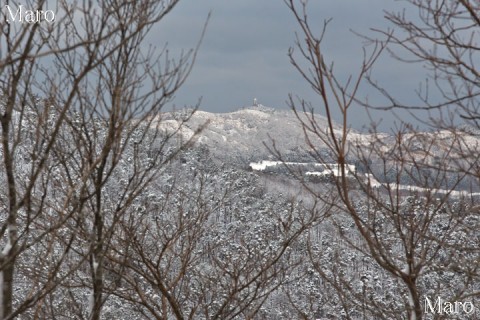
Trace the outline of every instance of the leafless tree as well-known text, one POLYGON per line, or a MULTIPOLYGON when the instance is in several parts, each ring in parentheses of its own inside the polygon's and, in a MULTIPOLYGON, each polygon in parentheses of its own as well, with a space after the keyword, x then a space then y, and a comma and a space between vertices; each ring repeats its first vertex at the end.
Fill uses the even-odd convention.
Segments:
POLYGON ((90 281, 81 280, 80 286, 92 290, 91 305, 88 311, 84 304, 77 315, 91 319, 99 319, 104 301, 104 257, 111 244, 110 240, 120 218, 166 163, 191 141, 185 141, 168 151, 162 149, 179 128, 164 134, 160 129, 159 110, 168 103, 189 74, 197 50, 190 51, 175 60, 170 57, 167 49, 159 50, 145 46, 146 34, 173 9, 178 1, 146 1, 126 1, 76 2, 24 1, 22 9, 14 3, 6 2, 7 9, 20 13, 13 17, 6 11, 1 26, 0 51, 1 114, 0 119, 2 134, 1 160, 2 180, 1 192, 2 218, 1 234, 3 249, 0 258, 0 319, 12 319, 26 312, 35 317, 54 317, 59 311, 57 301, 76 304, 75 295, 69 288, 75 285, 87 262, 90 267, 90 281), (19 21, 21 10, 43 11, 52 10, 56 20, 19 21), (158 142, 157 152, 146 159, 141 157, 139 150, 158 142))
MULTIPOLYGON (((327 162, 319 146, 325 145, 329 153, 336 161, 339 169, 334 185, 341 201, 334 203, 339 213, 331 216, 329 223, 335 228, 334 237, 338 250, 324 252, 314 237, 310 239, 309 254, 312 268, 334 295, 338 306, 347 318, 420 319, 425 317, 424 301, 426 296, 435 301, 439 296, 446 301, 475 302, 479 295, 479 259, 478 219, 475 212, 476 194, 478 190, 478 139, 470 132, 478 129, 478 58, 479 4, 475 1, 407 1, 419 11, 419 18, 410 18, 404 13, 391 13, 386 16, 395 26, 395 30, 379 32, 385 39, 371 41, 370 46, 363 49, 364 59, 357 74, 342 82, 337 75, 334 65, 325 55, 323 40, 328 21, 317 35, 307 12, 307 1, 285 0, 287 5, 298 22, 300 30, 295 49, 290 50, 291 62, 317 94, 327 120, 327 128, 320 126, 309 103, 290 98, 290 103, 303 127, 308 143, 318 162, 327 162), (372 79, 370 73, 379 55, 387 49, 400 60, 406 61, 405 55, 400 55, 401 48, 412 54, 416 63, 423 63, 431 73, 434 85, 440 93, 440 100, 432 103, 430 91, 418 91, 423 104, 416 106, 409 106, 402 103, 372 79), (378 107, 361 100, 359 90, 362 83, 369 83, 389 99, 391 105, 379 107, 385 109, 399 108, 411 110, 439 110, 438 116, 426 120, 432 129, 428 133, 415 130, 406 120, 389 134, 378 133, 374 127, 361 138, 349 130, 349 117, 352 106, 378 107), (460 127, 454 113, 458 113, 468 128, 460 127), (340 126, 336 125, 333 116, 334 112, 341 115, 340 126), (356 172, 349 172, 348 164, 357 164, 356 172), (365 272, 365 262, 370 270, 365 272), (354 230, 347 232, 350 225, 354 230), (349 258, 352 264, 345 264, 349 258)), ((324 193, 312 191, 318 199, 329 202, 329 198, 324 193)), ((479 315, 474 312, 460 316, 474 318, 479 315)))
POLYGON ((132 211, 121 223, 121 232, 117 233, 115 249, 111 251, 109 258, 112 262, 112 274, 121 275, 121 290, 112 290, 111 294, 138 308, 136 318, 157 319, 207 319, 266 318, 265 304, 285 285, 293 280, 293 273, 300 261, 298 247, 299 239, 306 229, 322 220, 326 210, 323 206, 307 210, 294 201, 266 194, 258 185, 255 175, 227 167, 209 168, 214 161, 202 161, 194 165, 189 159, 178 168, 170 167, 165 176, 151 185, 147 197, 139 205, 141 213, 132 211))

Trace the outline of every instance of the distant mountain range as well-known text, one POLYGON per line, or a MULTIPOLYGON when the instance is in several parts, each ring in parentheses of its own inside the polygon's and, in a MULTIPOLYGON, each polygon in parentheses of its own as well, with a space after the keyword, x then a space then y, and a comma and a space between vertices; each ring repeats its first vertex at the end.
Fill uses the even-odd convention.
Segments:
MULTIPOLYGON (((235 164, 245 169, 250 168, 250 163, 266 160, 279 160, 271 151, 274 147, 282 156, 283 160, 293 162, 315 162, 316 160, 312 155, 312 148, 307 145, 304 131, 299 120, 294 112, 290 110, 279 110, 260 105, 242 108, 229 113, 213 113, 202 111, 196 111, 182 129, 181 134, 183 139, 189 139, 200 126, 207 124, 197 139, 197 146, 202 146, 207 148, 212 156, 220 162, 235 164)), ((405 156, 412 161, 419 161, 424 164, 434 166, 448 154, 448 159, 456 159, 451 163, 457 166, 468 166, 470 161, 461 154, 462 147, 467 147, 470 153, 478 149, 480 154, 480 139, 476 132, 462 126, 455 134, 447 131, 404 133, 401 137, 403 146, 409 151, 405 156), (452 150, 451 145, 457 140, 462 142, 455 142, 458 146, 457 150, 452 150)), ((367 150, 371 147, 374 141, 379 150, 373 152, 370 161, 371 165, 370 169, 381 183, 388 182, 396 182, 394 169, 390 170, 389 166, 394 167, 394 163, 398 149, 398 137, 391 134, 383 133, 371 134, 350 130, 348 134, 348 141, 356 147, 367 150), (388 161, 384 162, 380 157, 381 153, 388 161)), ((162 126, 168 130, 179 127, 181 112, 164 113, 162 120, 162 126)), ((330 153, 323 142, 316 138, 314 143, 316 151, 321 153, 326 162, 334 163, 336 159, 330 153)), ((327 118, 315 113, 315 120, 320 130, 327 130, 328 126, 327 118)), ((401 183, 411 185, 415 179, 406 174, 401 183)), ((351 152, 347 161, 351 164, 357 163, 358 158, 351 152)), ((334 130, 342 130, 340 125, 334 124, 334 130)), ((452 179, 457 168, 451 167, 451 171, 452 179)), ((465 189, 468 185, 460 185, 461 189, 465 189)), ((300 117, 309 116, 299 112, 300 117)), ((363 167, 358 166, 360 173, 363 167)))
MULTIPOLYGON (((309 154, 311 150, 306 143, 304 131, 294 112, 290 110, 280 110, 259 105, 259 106, 244 107, 236 111, 225 113, 212 113, 200 110, 196 112, 181 131, 184 138, 189 138, 197 128, 208 123, 197 140, 198 144, 207 146, 215 154, 222 158, 232 155, 240 156, 248 162, 273 159, 272 154, 268 149, 274 146, 285 156, 287 161, 298 161, 309 154)), ((458 129, 457 136, 453 137, 450 132, 444 131, 430 133, 424 132, 406 133, 401 137, 412 153, 433 158, 440 156, 445 150, 453 139, 461 137, 470 148, 480 144, 479 136, 476 131, 463 126, 458 129), (436 138, 436 146, 431 146, 431 140, 436 138)), ((375 139, 382 144, 383 152, 388 153, 395 144, 396 137, 391 134, 383 133, 377 133, 373 135, 369 133, 363 133, 350 129, 348 135, 349 142, 358 146, 368 146, 375 139)), ((162 119, 164 128, 178 128, 180 112, 165 113, 162 119)), ((315 121, 320 129, 327 130, 328 126, 327 118, 315 113, 315 121)), ((315 148, 320 149, 324 148, 325 144, 319 140, 315 140, 315 148)), ((341 130, 340 124, 334 124, 334 130, 341 130)), ((299 112, 301 117, 306 116, 303 112, 299 112)))

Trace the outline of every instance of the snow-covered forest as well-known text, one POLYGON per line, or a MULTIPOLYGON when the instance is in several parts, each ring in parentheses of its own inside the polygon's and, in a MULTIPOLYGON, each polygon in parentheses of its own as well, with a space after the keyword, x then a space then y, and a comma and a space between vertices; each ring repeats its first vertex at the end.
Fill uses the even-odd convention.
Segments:
MULTIPOLYGON (((167 50, 148 47, 145 40, 153 25, 160 24, 179 1, 150 0, 69 3, 58 0, 55 22, 45 11, 41 20, 29 21, 35 11, 18 12, 26 21, 1 21, 0 48, 0 319, 448 319, 480 319, 480 145, 478 64, 480 20, 480 5, 474 1, 407 1, 419 10, 421 19, 413 25, 406 15, 386 14, 401 33, 379 32, 373 47, 365 48, 363 65, 346 82, 339 79, 322 43, 329 22, 320 30, 311 28, 307 1, 283 1, 301 28, 296 47, 289 51, 290 62, 319 97, 317 114, 308 102, 290 96, 288 111, 253 104, 228 113, 209 113, 196 106, 176 111, 166 111, 193 68, 199 46, 174 58, 167 50), (418 130, 405 121, 389 132, 378 132, 374 126, 362 132, 348 128, 349 109, 353 104, 387 110, 421 108, 402 104, 371 78, 370 72, 380 54, 402 47, 427 66, 442 95, 441 103, 423 95, 424 108, 446 111, 430 119, 428 129, 418 130), (373 107, 358 91, 368 84, 383 94, 387 105, 373 107), (333 121, 333 108, 342 114, 343 122, 333 121)), ((41 8, 46 2, 36 1, 27 6, 41 8)))

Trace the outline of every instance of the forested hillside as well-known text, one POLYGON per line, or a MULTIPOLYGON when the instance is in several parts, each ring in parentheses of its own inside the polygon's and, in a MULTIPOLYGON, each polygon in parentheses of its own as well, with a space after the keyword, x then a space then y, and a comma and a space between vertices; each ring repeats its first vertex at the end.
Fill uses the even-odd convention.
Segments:
MULTIPOLYGON (((217 123, 217 127, 193 134, 199 120, 183 123, 182 114, 164 114, 167 124, 135 127, 109 182, 103 185, 100 201, 102 205, 102 319, 168 318, 221 319, 246 318, 273 319, 353 317, 383 318, 401 316, 408 304, 408 293, 400 286, 395 276, 377 266, 353 221, 338 204, 337 177, 313 180, 305 173, 308 168, 279 160, 272 170, 256 171, 247 166, 245 160, 263 156, 274 141, 267 138, 262 152, 258 152, 261 125, 219 127, 220 118, 238 124, 254 113, 280 131, 286 118, 294 124, 294 113, 286 111, 263 111, 250 107, 228 115, 200 113, 201 119, 217 123), (149 184, 130 200, 124 190, 137 179, 135 173, 162 162, 161 168, 149 184), (193 135, 196 139, 185 149, 177 149, 193 135), (241 152, 232 154, 235 145, 247 146, 241 152), (181 125, 185 127, 173 136, 170 130, 181 125), (342 295, 350 298, 342 302, 342 295), (248 147, 251 136, 254 142, 248 147)), ((77 122, 71 121, 71 132, 64 130, 58 146, 62 152, 50 159, 51 172, 42 189, 32 193, 32 208, 42 208, 42 213, 34 216, 21 210, 19 234, 24 238, 22 255, 16 271, 18 305, 41 285, 53 282, 56 286, 42 295, 40 309, 28 308, 21 313, 26 317, 62 315, 66 318, 87 317, 92 298, 91 272, 100 266, 96 260, 87 261, 91 254, 89 242, 98 223, 89 199, 81 210, 66 213, 61 206, 69 191, 62 179, 73 176, 75 164, 80 162, 69 142, 77 122), (60 156, 69 150, 72 155, 66 164, 60 156)), ((470 277, 476 266, 475 249, 479 239, 470 236, 480 225, 476 207, 478 200, 467 193, 451 194, 447 202, 435 198, 438 191, 426 189, 413 193, 407 189, 392 200, 387 191, 398 186, 389 183, 388 176, 380 177, 381 167, 372 159, 367 166, 350 173, 349 183, 355 208, 363 221, 372 221, 382 249, 388 252, 388 259, 401 259, 403 247, 401 238, 396 237, 396 227, 411 228, 427 221, 423 250, 434 250, 420 276, 418 291, 425 296, 453 297, 460 293, 467 296, 479 289, 479 282, 470 277), (371 185, 374 173, 379 185, 374 189, 379 197, 375 205, 361 191, 371 185), (445 246, 436 245, 439 238, 445 246)), ((35 113, 27 113, 22 120, 15 111, 12 119, 21 126, 22 143, 17 145, 15 179, 24 181, 35 164, 28 150, 35 150, 35 133, 40 129, 30 125, 39 121, 35 113)), ((99 119, 86 126, 84 135, 94 131, 97 139, 104 137, 109 128, 99 119)), ((277 153, 288 152, 293 158, 288 135, 274 134, 277 153)), ((54 113, 46 117, 42 129, 47 133, 56 117, 54 113)), ((315 159, 305 145, 304 150, 298 149, 299 159, 315 159)), ((357 133, 355 139, 364 143, 370 136, 357 133)), ((351 158, 353 164, 362 159, 351 158)))
POLYGON ((197 61, 202 61, 199 55, 209 17, 192 49, 173 54, 168 46, 149 43, 180 0, 44 1, 25 1, 25 5, 6 1, 0 23, 0 319, 9 319, 365 319, 480 319, 480 128, 478 67, 480 6, 476 1, 405 0, 419 16, 412 20, 410 11, 384 13, 393 29, 373 29, 374 37, 357 34, 364 42, 357 55, 363 57, 357 69, 347 76, 339 72, 325 45, 330 19, 321 24, 312 18, 308 1, 285 0, 283 6, 297 26, 295 46, 286 51, 290 62, 317 100, 310 102, 284 91, 289 109, 264 107, 254 99, 254 105, 222 113, 203 112, 199 104, 179 109, 174 103, 197 61), (402 64, 421 64, 429 78, 416 93, 420 104, 405 102, 375 79, 374 67, 385 54, 402 64), (408 114, 383 133, 374 121, 361 131, 352 129, 352 110, 408 114), (370 100, 366 86, 383 98, 370 100), (411 119, 419 120, 423 127, 413 126, 411 119), (420 120, 417 111, 429 115, 420 120))

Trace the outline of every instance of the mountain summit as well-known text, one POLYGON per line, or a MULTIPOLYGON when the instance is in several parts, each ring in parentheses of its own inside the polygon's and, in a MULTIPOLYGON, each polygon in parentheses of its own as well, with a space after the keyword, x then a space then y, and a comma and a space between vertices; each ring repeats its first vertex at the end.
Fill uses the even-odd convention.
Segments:
MULTIPOLYGON (((207 146, 212 153, 222 158, 232 158, 241 159, 245 163, 262 159, 270 159, 272 155, 268 148, 274 147, 287 157, 295 155, 296 158, 306 156, 308 148, 305 139, 303 130, 299 121, 292 110, 280 110, 260 105, 245 107, 235 111, 226 113, 212 113, 204 111, 197 111, 186 124, 182 134, 187 139, 201 126, 208 123, 198 139, 198 143, 207 146)), ((176 127, 178 122, 170 117, 165 120, 167 126, 176 127)), ((323 116, 316 116, 317 122, 324 123, 326 129, 327 121, 323 116)))

